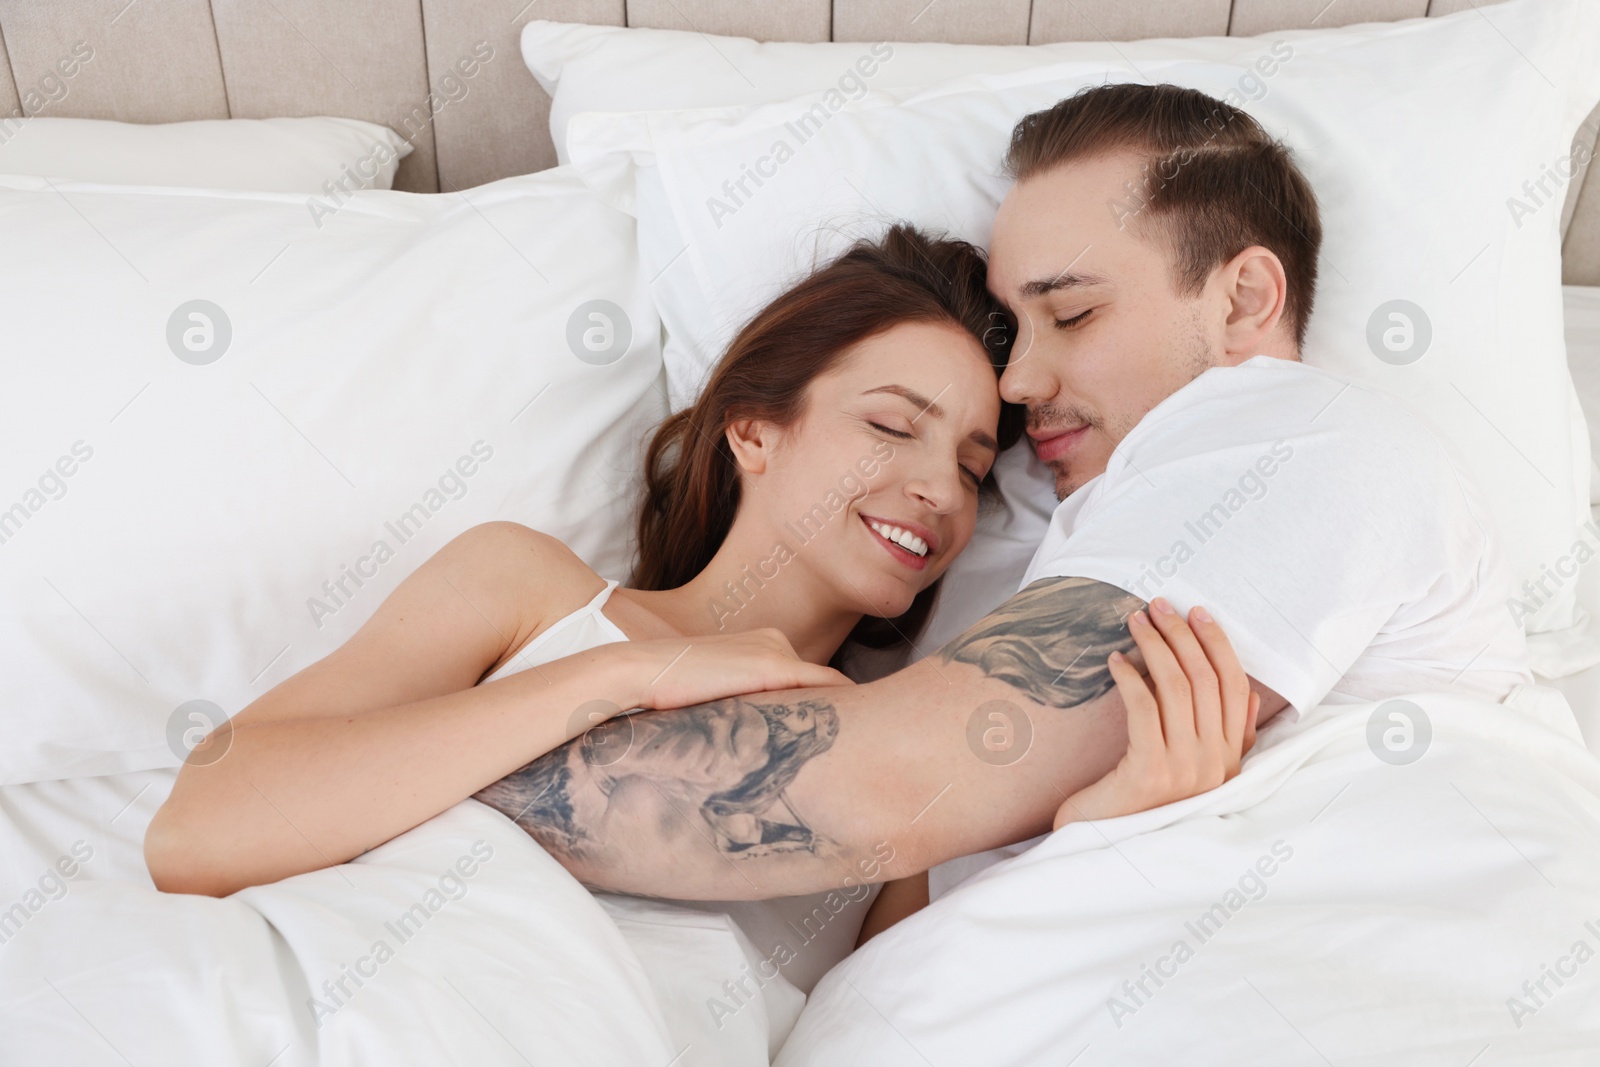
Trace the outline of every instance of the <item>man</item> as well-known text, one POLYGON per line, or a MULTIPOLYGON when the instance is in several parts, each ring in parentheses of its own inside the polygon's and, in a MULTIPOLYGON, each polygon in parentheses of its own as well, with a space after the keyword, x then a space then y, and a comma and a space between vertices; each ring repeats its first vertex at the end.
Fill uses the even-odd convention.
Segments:
POLYGON ((1134 648, 1125 618, 1144 604, 1212 607, 1261 697, 1260 717, 1435 688, 1501 698, 1530 677, 1523 636, 1501 609, 1512 583, 1484 504, 1437 437, 1396 402, 1298 362, 1314 298, 1320 230, 1314 194, 1287 154, 1251 117, 1200 93, 1171 86, 1114 85, 1091 89, 1018 123, 1006 161, 1015 182, 994 223, 989 288, 1014 312, 1020 334, 1001 384, 1003 398, 1027 406, 1031 447, 1054 472, 1059 506, 1017 594, 931 656, 879 681, 857 687, 769 692, 653 715, 655 732, 713 737, 713 719, 777 723, 799 710, 822 744, 765 746, 782 767, 730 765, 723 781, 671 777, 656 747, 572 742, 479 795, 513 816, 586 884, 618 891, 690 899, 752 899, 810 892, 903 875, 1045 832, 1062 801, 1109 772, 1127 744, 1123 709, 1105 664, 1109 652, 1134 648), (968 739, 996 715, 1029 738, 1020 759, 983 759, 968 739))

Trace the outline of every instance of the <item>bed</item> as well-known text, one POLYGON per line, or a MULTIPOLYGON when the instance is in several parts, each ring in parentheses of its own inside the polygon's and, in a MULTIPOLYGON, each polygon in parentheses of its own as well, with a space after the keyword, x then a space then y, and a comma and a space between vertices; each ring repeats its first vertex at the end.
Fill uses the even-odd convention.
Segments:
MULTIPOLYGON (((1600 21, 1586 0, 1230 0, 1127 4, 1101 0, 544 0, 402 0, 340 5, 183 1, 158 5, 0 3, 0 228, 11 248, 0 415, 0 674, 8 701, 0 766, 0 1057, 9 1062, 790 1064, 1244 1062, 1579 1063, 1600 1040, 1600 653, 1600 444, 1600 182, 1586 165, 1600 145, 1600 21), (587 893, 506 818, 470 800, 348 864, 215 900, 156 894, 140 853, 144 830, 196 736, 346 639, 401 577, 462 529, 505 517, 558 534, 604 576, 625 577, 639 448, 652 426, 689 399, 736 324, 821 255, 892 217, 912 217, 982 243, 1002 183, 989 164, 1015 115, 1107 77, 1179 80, 1236 101, 1294 144, 1333 218, 1313 340, 1330 366, 1392 391, 1436 423, 1486 489, 1527 594, 1509 613, 1528 632, 1539 682, 1503 705, 1418 694, 1434 729, 1428 758, 1402 767, 1371 759, 1368 706, 1330 708, 1306 730, 1274 733, 1227 788, 1151 812, 1021 843, 946 874, 936 903, 847 958, 867 897, 688 906, 587 893), (1431 315, 1434 359, 1388 360, 1364 343, 1370 317, 1402 296, 1431 315)), ((1001 475, 1008 499, 950 574, 924 652, 1012 592, 1051 510, 1036 462, 1013 450, 1001 475)), ((861 662, 862 677, 894 669, 904 657, 861 662)))

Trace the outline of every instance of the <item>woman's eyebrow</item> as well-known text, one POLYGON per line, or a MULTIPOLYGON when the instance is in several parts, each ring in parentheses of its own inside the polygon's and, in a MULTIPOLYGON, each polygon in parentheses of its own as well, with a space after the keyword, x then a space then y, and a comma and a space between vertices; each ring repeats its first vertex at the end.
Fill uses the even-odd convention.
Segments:
MULTIPOLYGON (((939 420, 944 417, 946 411, 934 400, 928 398, 916 390, 897 384, 888 384, 864 391, 864 395, 887 392, 901 397, 919 408, 919 419, 924 412, 939 420)), ((969 439, 991 451, 998 453, 998 444, 994 437, 980 429, 969 434, 969 439)))
POLYGON ((896 384, 888 384, 864 391, 864 395, 886 392, 900 396, 919 408, 919 416, 923 413, 930 413, 933 417, 942 419, 945 414, 944 409, 934 399, 930 399, 914 389, 896 384))

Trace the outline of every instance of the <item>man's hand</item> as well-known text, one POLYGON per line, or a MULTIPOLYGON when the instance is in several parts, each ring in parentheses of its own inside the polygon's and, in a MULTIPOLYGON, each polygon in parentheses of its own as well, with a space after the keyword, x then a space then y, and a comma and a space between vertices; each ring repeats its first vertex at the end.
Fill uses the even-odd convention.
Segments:
POLYGON ((1129 628, 1156 687, 1153 694, 1143 675, 1118 651, 1106 660, 1127 712, 1128 750, 1110 774, 1076 793, 1061 805, 1054 820, 1055 830, 1071 822, 1108 818, 1146 810, 1212 790, 1237 774, 1244 753, 1253 746, 1260 700, 1221 627, 1200 607, 1194 608, 1188 625, 1163 597, 1151 601, 1153 619, 1140 610, 1129 615, 1129 628))

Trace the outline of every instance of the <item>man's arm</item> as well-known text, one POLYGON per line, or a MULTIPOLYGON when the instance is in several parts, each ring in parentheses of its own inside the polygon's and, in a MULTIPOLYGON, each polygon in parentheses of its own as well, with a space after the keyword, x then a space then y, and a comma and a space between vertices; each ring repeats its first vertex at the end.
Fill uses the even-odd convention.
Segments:
POLYGON ((768 692, 613 720, 482 791, 477 797, 512 817, 582 881, 597 888, 680 899, 756 899, 821 891, 905 876, 958 856, 994 848, 1046 832, 1062 800, 1111 771, 1127 745, 1124 711, 1105 661, 1114 649, 1139 661, 1125 618, 1144 602, 1105 582, 1069 577, 1037 580, 927 659, 869 685, 768 692))

